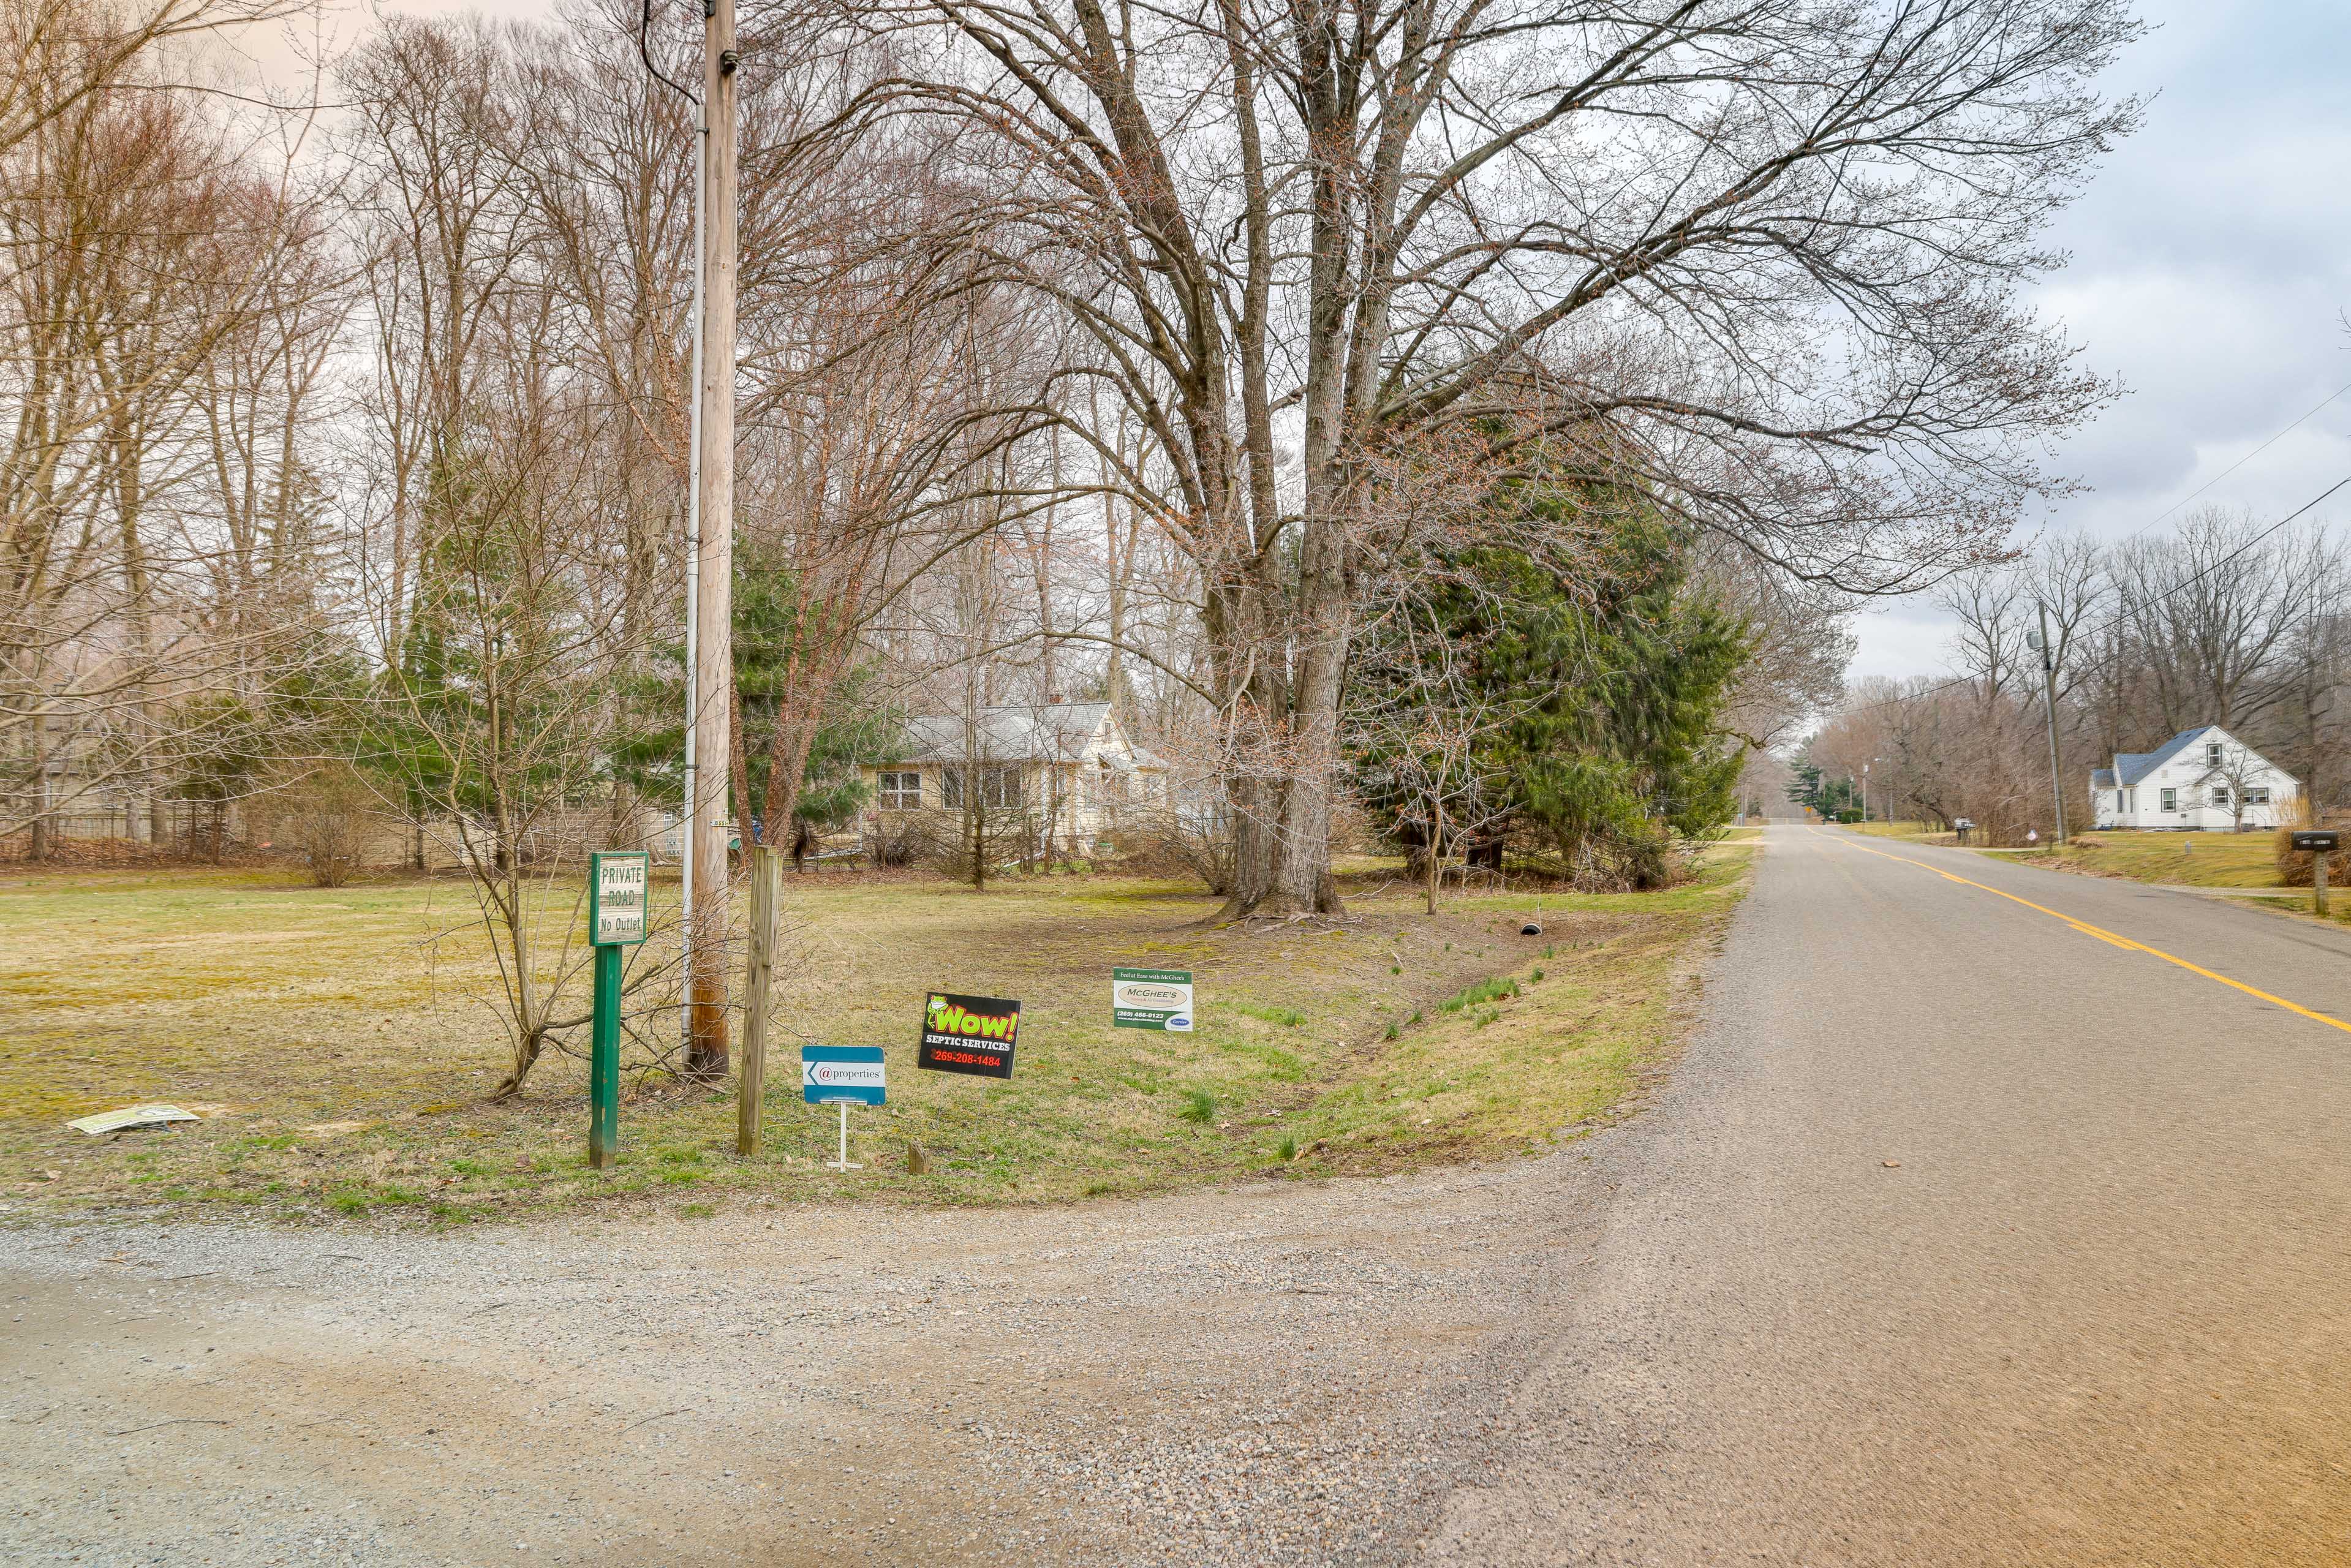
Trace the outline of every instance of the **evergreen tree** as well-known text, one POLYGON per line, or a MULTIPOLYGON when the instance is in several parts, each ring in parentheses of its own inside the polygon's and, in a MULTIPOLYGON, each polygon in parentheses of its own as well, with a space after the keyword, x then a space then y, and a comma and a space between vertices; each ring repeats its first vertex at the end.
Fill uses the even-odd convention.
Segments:
MULTIPOLYGON (((1471 745, 1470 768, 1485 794, 1476 809, 1446 811, 1452 821, 1483 821, 1471 852, 1497 867, 1506 837, 1552 850, 1571 874, 1620 885, 1657 886, 1668 877, 1671 841, 1711 831, 1731 817, 1743 749, 1717 727, 1730 685, 1751 645, 1745 625, 1690 582, 1687 551, 1671 528, 1642 508, 1608 515, 1604 572, 1596 585, 1570 580, 1523 548, 1480 544, 1437 561, 1422 601, 1463 684, 1482 713, 1499 716, 1471 745)), ((1426 758, 1406 758, 1416 727, 1408 722, 1361 739, 1352 753, 1357 785, 1399 840, 1418 853, 1431 835, 1433 810, 1402 782, 1435 772, 1426 758)), ((1414 662, 1374 635, 1358 666, 1356 700, 1384 711, 1451 700, 1414 662)), ((1530 486, 1502 498, 1525 522, 1570 526, 1569 513, 1590 497, 1560 488, 1530 486)), ((1447 727, 1434 716, 1417 732, 1434 736, 1447 727)))

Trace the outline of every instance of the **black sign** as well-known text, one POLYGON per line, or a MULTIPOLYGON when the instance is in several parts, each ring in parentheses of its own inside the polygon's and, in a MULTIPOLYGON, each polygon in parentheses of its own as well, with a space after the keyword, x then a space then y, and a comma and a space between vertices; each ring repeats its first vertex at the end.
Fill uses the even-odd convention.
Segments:
POLYGON ((1003 1078, 1011 1077, 1020 1005, 1018 1000, 933 992, 926 1000, 917 1064, 921 1069, 1003 1078))
POLYGON ((2324 852, 2331 853, 2339 849, 2339 833, 2335 831, 2294 831, 2292 836, 2292 844, 2294 851, 2305 852, 2324 852))

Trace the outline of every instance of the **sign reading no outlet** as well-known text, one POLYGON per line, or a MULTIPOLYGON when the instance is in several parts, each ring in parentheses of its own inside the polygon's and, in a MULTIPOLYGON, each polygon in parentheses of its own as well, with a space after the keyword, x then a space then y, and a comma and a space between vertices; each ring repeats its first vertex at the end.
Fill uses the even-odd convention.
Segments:
POLYGON ((878 1046, 803 1046, 801 1051, 804 1102, 810 1103, 851 1103, 882 1106, 887 1101, 883 1049, 878 1046))
POLYGON ((1113 968, 1113 1026, 1118 1028, 1184 1032, 1193 1030, 1193 974, 1189 971, 1117 967, 1113 968))

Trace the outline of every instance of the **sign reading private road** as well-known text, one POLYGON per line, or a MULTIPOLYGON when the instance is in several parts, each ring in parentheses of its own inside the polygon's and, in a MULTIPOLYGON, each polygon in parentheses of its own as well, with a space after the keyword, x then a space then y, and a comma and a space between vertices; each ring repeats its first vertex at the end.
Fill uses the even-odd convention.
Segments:
POLYGON ((881 1105, 886 1103, 886 1079, 883 1048, 876 1046, 811 1046, 801 1047, 803 1096, 805 1103, 881 1105))
POLYGON ((1191 1031, 1193 1025, 1193 974, 1189 971, 1122 967, 1113 967, 1113 1027, 1166 1031, 1191 1031))
POLYGON ((1011 1077, 1020 1004, 1018 1000, 933 992, 926 1000, 917 1066, 928 1070, 1004 1078, 1011 1077))
POLYGON ((641 944, 646 940, 650 862, 649 852, 600 852, 593 854, 590 882, 590 917, 591 945, 601 946, 641 944))

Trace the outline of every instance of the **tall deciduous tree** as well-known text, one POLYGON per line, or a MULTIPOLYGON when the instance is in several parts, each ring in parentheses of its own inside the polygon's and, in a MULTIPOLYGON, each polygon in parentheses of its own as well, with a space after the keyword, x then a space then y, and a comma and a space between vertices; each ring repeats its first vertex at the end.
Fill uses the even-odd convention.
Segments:
POLYGON ((1985 0, 1965 5, 1761 0, 1314 1, 1114 10, 1095 0, 893 0, 842 12, 841 26, 896 33, 897 68, 868 98, 873 120, 920 115, 975 176, 966 234, 1010 277, 1054 299, 1092 339, 1092 373, 1113 385, 1163 466, 1152 474, 1111 455, 1198 563, 1217 698, 1238 746, 1281 767, 1234 770, 1240 837, 1233 912, 1334 908, 1326 841, 1341 697, 1368 550, 1377 549, 1383 460, 1416 445, 1444 446, 1487 409, 1542 402, 1552 434, 1594 431, 1593 472, 1635 459, 1659 507, 1793 572, 1868 592, 1922 582, 1995 541, 2025 496, 2048 485, 2032 455, 2103 395, 2017 291, 2057 261, 2033 236, 2137 110, 2100 100, 2091 79, 2135 30, 2122 0, 1985 0))

